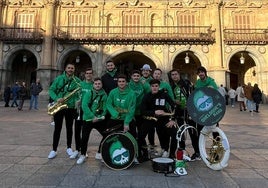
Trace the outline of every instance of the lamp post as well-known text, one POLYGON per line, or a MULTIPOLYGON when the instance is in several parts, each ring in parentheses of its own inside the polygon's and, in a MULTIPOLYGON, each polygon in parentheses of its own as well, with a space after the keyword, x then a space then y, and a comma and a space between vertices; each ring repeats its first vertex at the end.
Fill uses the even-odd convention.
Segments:
POLYGON ((188 55, 188 53, 186 53, 186 57, 184 58, 185 60, 185 64, 189 64, 190 63, 190 59, 188 55))

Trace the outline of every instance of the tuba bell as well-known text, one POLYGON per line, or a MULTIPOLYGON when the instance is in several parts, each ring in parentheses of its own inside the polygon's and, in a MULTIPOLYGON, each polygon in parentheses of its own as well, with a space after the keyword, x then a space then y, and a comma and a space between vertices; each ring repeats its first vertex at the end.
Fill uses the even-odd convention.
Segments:
POLYGON ((53 116, 54 115, 59 111, 63 109, 69 108, 68 107, 66 103, 69 99, 72 96, 77 93, 80 89, 79 87, 77 88, 70 93, 64 97, 62 102, 56 102, 49 106, 48 107, 48 114, 53 116))

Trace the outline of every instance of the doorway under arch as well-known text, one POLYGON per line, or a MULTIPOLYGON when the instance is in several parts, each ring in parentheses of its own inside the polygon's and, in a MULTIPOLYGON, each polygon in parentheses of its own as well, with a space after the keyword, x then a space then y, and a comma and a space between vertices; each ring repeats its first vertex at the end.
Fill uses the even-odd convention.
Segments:
POLYGON ((173 63, 173 69, 179 69, 181 74, 182 78, 187 79, 193 83, 195 83, 197 79, 197 75, 196 72, 197 68, 201 66, 201 63, 197 56, 191 51, 186 51, 177 55, 173 63))

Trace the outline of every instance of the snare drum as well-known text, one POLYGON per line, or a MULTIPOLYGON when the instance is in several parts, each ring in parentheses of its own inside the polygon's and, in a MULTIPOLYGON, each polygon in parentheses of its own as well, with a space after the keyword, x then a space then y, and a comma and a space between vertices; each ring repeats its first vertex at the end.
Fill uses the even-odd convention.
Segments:
POLYGON ((114 170, 122 170, 128 168, 133 162, 135 158, 138 153, 138 146, 137 142, 133 136, 130 133, 126 132, 115 132, 117 133, 113 133, 106 137, 102 143, 101 148, 101 152, 102 158, 106 166, 114 170))
POLYGON ((154 158, 152 161, 152 165, 154 173, 155 172, 168 174, 166 173, 173 173, 175 169, 175 161, 173 159, 169 158, 164 158, 158 157, 160 158, 154 158))

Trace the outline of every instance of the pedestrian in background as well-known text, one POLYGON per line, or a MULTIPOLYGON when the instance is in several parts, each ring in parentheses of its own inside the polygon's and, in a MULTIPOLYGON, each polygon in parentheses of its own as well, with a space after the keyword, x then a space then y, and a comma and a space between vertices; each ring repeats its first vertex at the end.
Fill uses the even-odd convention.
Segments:
POLYGON ((238 84, 238 86, 236 90, 237 100, 239 104, 240 108, 240 111, 244 111, 242 110, 246 111, 245 101, 244 86, 243 86, 240 84, 238 84))
POLYGON ((5 87, 4 92, 4 97, 5 107, 9 107, 10 98, 11 94, 11 89, 10 85, 9 85, 5 87))
POLYGON ((228 92, 228 95, 230 99, 231 107, 234 108, 236 93, 236 91, 232 88, 230 88, 228 92))
POLYGON ((31 110, 34 104, 34 109, 37 110, 38 110, 38 99, 39 93, 43 90, 42 86, 40 82, 40 81, 39 77, 37 80, 36 78, 36 82, 32 83, 30 87, 30 96, 31 94, 30 105, 29 110, 31 110))
POLYGON ((21 111, 22 111, 23 106, 24 104, 24 100, 25 100, 27 96, 27 92, 26 83, 24 82, 23 81, 20 87, 18 92, 19 96, 19 101, 18 110, 21 111))
POLYGON ((18 82, 15 82, 15 83, 11 90, 12 94, 13 101, 12 102, 11 107, 14 107, 14 104, 17 108, 18 106, 17 100, 18 98, 18 92, 20 87, 19 86, 18 82))
POLYGON ((258 84, 254 84, 252 94, 253 100, 255 104, 256 108, 254 111, 258 113, 259 113, 259 105, 262 100, 262 93, 258 86, 258 84))

